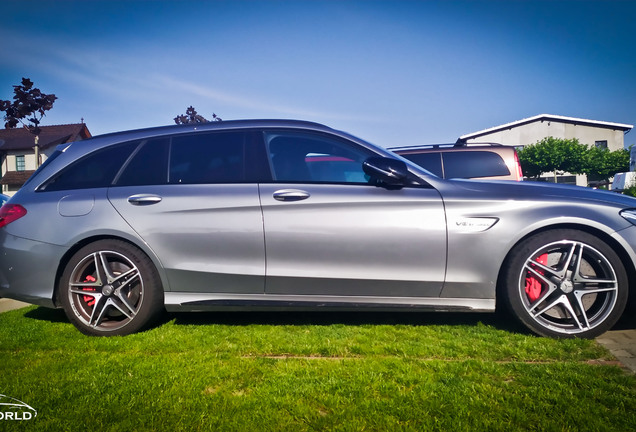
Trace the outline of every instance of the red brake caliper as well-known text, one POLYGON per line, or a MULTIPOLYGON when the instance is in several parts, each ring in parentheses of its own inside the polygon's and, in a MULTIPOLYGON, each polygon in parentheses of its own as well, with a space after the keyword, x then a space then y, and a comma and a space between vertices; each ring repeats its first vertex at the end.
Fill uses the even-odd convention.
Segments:
MULTIPOLYGON (((85 301, 88 306, 93 306, 95 303, 95 298, 91 296, 83 296, 83 300, 85 301)), ((91 275, 87 275, 84 282, 95 282, 96 278, 91 275)), ((96 288, 86 287, 83 289, 86 291, 96 291, 96 288)))
MULTIPOLYGON (((526 278, 525 291, 527 295, 529 300, 532 302, 536 301, 540 297, 542 290, 542 286, 541 281, 534 276, 530 276, 526 278)), ((548 255, 546 254, 541 254, 535 261, 541 264, 547 265, 548 255)), ((537 271, 543 275, 543 271, 539 270, 537 271)))

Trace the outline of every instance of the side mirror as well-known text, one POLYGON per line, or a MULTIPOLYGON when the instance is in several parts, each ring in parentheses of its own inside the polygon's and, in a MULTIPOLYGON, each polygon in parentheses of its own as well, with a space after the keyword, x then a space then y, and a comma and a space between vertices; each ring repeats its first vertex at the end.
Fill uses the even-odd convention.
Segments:
POLYGON ((402 161, 385 157, 368 157, 363 163, 363 171, 373 179, 381 182, 387 185, 391 185, 395 186, 404 184, 408 174, 407 164, 402 161))

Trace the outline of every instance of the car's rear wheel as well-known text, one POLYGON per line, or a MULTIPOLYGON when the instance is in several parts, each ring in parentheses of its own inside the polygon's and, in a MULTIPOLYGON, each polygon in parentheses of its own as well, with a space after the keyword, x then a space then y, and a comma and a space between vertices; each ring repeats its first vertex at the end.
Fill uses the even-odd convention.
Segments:
POLYGON ((151 260, 139 249, 125 242, 117 240, 101 240, 84 247, 74 254, 65 268, 59 286, 61 303, 69 320, 84 334, 103 336, 130 334, 141 330, 153 323, 163 309, 163 293, 159 276, 151 260))
POLYGON ((562 229, 540 233, 525 240, 512 251, 505 265, 502 281, 505 285, 501 293, 513 314, 528 328, 539 335, 565 338, 570 337, 593 338, 610 329, 620 317, 626 305, 628 294, 628 280, 624 265, 611 247, 598 238, 587 233, 569 229, 562 229))

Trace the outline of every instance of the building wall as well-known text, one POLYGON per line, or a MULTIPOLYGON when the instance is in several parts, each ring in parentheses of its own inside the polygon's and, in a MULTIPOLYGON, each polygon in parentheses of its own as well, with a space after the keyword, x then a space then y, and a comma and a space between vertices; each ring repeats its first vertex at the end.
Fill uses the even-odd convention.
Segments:
POLYGON ((562 139, 571 139, 576 138, 583 144, 594 145, 596 141, 607 141, 609 150, 613 151, 624 148, 624 131, 576 124, 565 123, 556 121, 539 121, 531 123, 517 126, 512 128, 496 132, 473 139, 467 142, 492 142, 510 145, 524 145, 533 144, 547 137, 552 137, 562 139))
POLYGON ((2 166, 2 176, 8 171, 17 171, 17 156, 21 155, 25 156, 25 165, 24 170, 36 170, 35 155, 33 152, 28 153, 23 151, 10 151, 7 155, 5 162, 2 166))
MULTIPOLYGON (((37 169, 35 153, 32 149, 28 150, 24 150, 8 151, 4 159, 1 164, 1 177, 10 171, 17 171, 16 160, 17 162, 17 156, 24 155, 25 157, 25 171, 32 171, 37 169)), ((16 187, 12 187, 8 185, 2 185, 0 192, 7 195, 11 196, 20 188, 16 187)), ((46 152, 40 152, 40 164, 45 161, 54 149, 47 149, 46 152)))
POLYGON ((8 196, 13 196, 19 189, 19 187, 16 187, 12 185, 7 185, 3 184, 2 187, 2 193, 8 196))

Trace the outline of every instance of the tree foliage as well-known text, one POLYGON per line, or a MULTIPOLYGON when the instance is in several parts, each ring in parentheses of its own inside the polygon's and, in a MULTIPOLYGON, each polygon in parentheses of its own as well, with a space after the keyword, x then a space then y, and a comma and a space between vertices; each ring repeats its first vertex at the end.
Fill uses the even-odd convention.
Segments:
POLYGON ((555 176, 566 172, 574 174, 586 174, 589 181, 598 181, 607 180, 619 172, 629 171, 629 150, 623 149, 611 151, 606 148, 590 147, 580 143, 577 139, 560 139, 549 137, 527 146, 517 151, 523 172, 526 177, 535 178, 544 173, 554 172, 555 176))
POLYGON ((5 128, 9 129, 21 124, 37 137, 41 131, 39 125, 46 112, 51 109, 57 97, 53 94, 46 94, 34 86, 33 82, 27 78, 22 78, 21 85, 14 86, 14 94, 13 101, 5 100, 0 100, 0 111, 4 112, 5 128))
POLYGON ((557 175, 567 172, 574 174, 584 174, 588 163, 588 159, 587 155, 588 147, 577 140, 579 139, 560 139, 552 137, 547 137, 534 144, 526 146, 518 151, 519 158, 524 175, 528 177, 537 177, 544 173, 553 172, 557 175))
POLYGON ((619 172, 629 171, 630 153, 628 149, 622 149, 610 151, 606 148, 590 147, 588 150, 587 164, 585 172, 588 177, 588 181, 600 181, 607 180, 619 172))
MULTIPOLYGON (((198 114, 196 110, 192 105, 186 109, 186 113, 181 115, 177 115, 174 119, 176 124, 186 124, 201 123, 205 123, 210 122, 206 118, 198 114)), ((213 116, 213 121, 222 121, 222 119, 213 113, 212 118, 213 116)))

